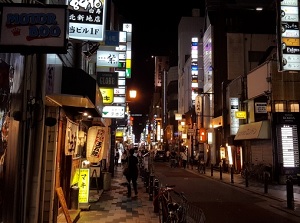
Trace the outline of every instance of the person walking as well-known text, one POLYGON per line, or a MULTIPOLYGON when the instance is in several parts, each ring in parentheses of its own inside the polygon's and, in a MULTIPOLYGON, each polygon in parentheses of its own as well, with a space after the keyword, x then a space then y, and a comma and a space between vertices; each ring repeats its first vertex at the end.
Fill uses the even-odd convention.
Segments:
POLYGON ((121 162, 123 169, 124 167, 127 162, 127 158, 128 158, 127 154, 127 150, 125 149, 122 154, 121 157, 121 162))
POLYGON ((116 149, 115 154, 115 167, 118 167, 119 161, 120 156, 119 151, 120 150, 116 149))
POLYGON ((182 164, 183 168, 186 169, 187 161, 187 149, 183 149, 185 150, 181 152, 181 156, 182 164))
POLYGON ((127 183, 127 197, 131 197, 131 182, 133 187, 136 197, 138 193, 137 187, 138 169, 138 159, 135 155, 134 157, 134 149, 130 149, 127 163, 128 161, 128 174, 126 175, 127 183))

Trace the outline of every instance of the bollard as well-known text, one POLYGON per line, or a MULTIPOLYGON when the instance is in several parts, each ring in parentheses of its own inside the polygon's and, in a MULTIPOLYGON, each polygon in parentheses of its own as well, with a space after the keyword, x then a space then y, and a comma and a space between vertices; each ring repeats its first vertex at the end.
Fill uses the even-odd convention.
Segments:
POLYGON ((290 175, 286 181, 287 198, 287 208, 290 209, 294 209, 294 200, 293 185, 292 178, 290 175))
POLYGON ((154 175, 151 174, 150 176, 149 185, 149 201, 153 201, 153 187, 154 179, 154 175))
POLYGON ((213 176, 213 164, 211 164, 211 176, 213 176))
POLYGON ((245 172, 245 183, 247 188, 249 186, 249 182, 248 179, 249 181, 248 176, 248 170, 246 167, 245 172))
POLYGON ((145 183, 144 184, 146 188, 146 193, 149 193, 149 183, 150 173, 151 172, 147 171, 145 177, 145 183))
POLYGON ((234 183, 234 173, 233 175, 234 171, 233 166, 231 166, 230 170, 231 168, 231 183, 234 183))
POLYGON ((269 174, 266 170, 264 173, 264 193, 268 193, 268 186, 269 174))
POLYGON ((153 204, 154 208, 154 213, 158 213, 159 211, 159 201, 158 203, 159 199, 158 201, 159 187, 159 181, 160 180, 156 179, 154 181, 154 200, 153 204))
POLYGON ((222 166, 221 164, 219 168, 220 170, 220 180, 222 180, 222 166))

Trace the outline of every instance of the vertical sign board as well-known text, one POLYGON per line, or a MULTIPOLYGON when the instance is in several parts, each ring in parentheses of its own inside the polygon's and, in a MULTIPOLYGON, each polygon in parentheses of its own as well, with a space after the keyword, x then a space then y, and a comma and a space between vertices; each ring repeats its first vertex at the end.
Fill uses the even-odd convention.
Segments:
POLYGON ((198 53, 198 37, 193 37, 191 40, 191 87, 192 91, 191 94, 192 105, 195 105, 195 98, 197 97, 198 91, 198 53))
POLYGON ((238 131, 239 127, 239 120, 240 119, 236 118, 235 113, 238 111, 239 107, 239 102, 238 98, 230 98, 230 135, 236 135, 238 131))
POLYGON ((285 0, 281 1, 276 1, 281 4, 277 6, 280 20, 277 29, 280 35, 278 38, 282 41, 278 41, 279 43, 278 49, 280 49, 279 52, 279 69, 288 71, 293 70, 300 70, 300 50, 299 37, 300 39, 299 32, 299 15, 298 0, 285 0))
POLYGON ((299 173, 300 162, 299 157, 299 125, 300 117, 299 113, 273 113, 274 119, 276 126, 276 131, 278 162, 280 164, 282 164, 284 173, 286 175, 291 175, 299 173))
POLYGON ((79 191, 78 198, 79 204, 88 204, 89 202, 89 197, 90 179, 90 169, 88 168, 80 168, 79 171, 79 179, 78 183, 79 191))
POLYGON ((126 64, 125 66, 126 78, 131 78, 131 55, 132 49, 131 51, 132 41, 132 24, 126 23, 124 23, 123 26, 123 31, 127 32, 126 33, 126 41, 127 39, 126 46, 126 58, 125 62, 126 64))

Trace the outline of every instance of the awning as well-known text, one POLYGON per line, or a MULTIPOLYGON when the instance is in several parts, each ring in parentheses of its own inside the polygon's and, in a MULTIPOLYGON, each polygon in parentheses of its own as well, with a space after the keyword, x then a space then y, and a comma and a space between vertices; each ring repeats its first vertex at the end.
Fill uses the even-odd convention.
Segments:
POLYGON ((240 140, 259 139, 270 139, 270 126, 269 121, 261 121, 259 122, 251 123, 243 125, 240 126, 234 140, 240 140))
POLYGON ((64 66, 62 70, 61 83, 56 82, 54 88, 59 89, 55 92, 49 93, 45 96, 48 102, 48 105, 55 104, 62 107, 67 110, 71 110, 80 113, 84 112, 88 112, 94 117, 101 117, 102 115, 103 102, 101 93, 95 79, 88 74, 84 71, 80 69, 68 67, 64 66))

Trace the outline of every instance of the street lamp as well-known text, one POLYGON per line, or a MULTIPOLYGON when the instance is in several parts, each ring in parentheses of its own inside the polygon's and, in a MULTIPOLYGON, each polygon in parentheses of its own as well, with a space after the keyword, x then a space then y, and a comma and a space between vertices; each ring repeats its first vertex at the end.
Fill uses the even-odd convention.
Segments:
MULTIPOLYGON (((126 107, 127 119, 128 117, 127 121, 127 125, 128 129, 127 133, 128 139, 132 139, 133 138, 132 135, 132 118, 130 113, 129 104, 131 101, 129 100, 127 101, 126 102, 126 107)), ((137 91, 135 90, 129 90, 129 99, 135 99, 137 95, 137 91)))

